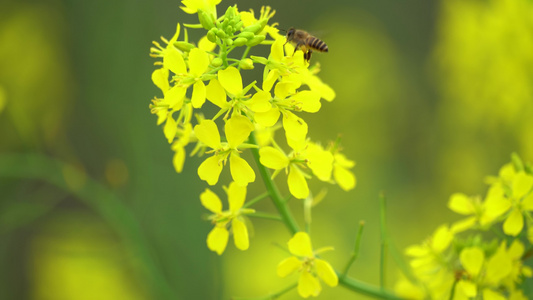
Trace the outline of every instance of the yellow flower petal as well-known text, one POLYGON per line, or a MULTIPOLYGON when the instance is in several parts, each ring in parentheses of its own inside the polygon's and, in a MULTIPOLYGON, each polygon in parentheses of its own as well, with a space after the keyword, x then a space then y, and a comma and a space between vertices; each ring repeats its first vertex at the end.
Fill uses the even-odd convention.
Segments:
POLYGON ((249 241, 248 232, 245 223, 238 219, 239 218, 234 218, 232 221, 232 228, 234 236, 234 242, 236 247, 241 250, 247 250, 249 247, 249 241))
POLYGON ((508 250, 508 254, 510 258, 514 260, 518 260, 521 258, 525 251, 525 248, 521 241, 517 239, 515 239, 512 243, 508 250))
POLYGON ((215 49, 216 45, 216 43, 214 43, 208 40, 207 37, 208 36, 204 36, 199 40, 198 47, 199 48, 205 51, 212 51, 215 49))
POLYGON ((206 188, 204 192, 200 195, 200 199, 203 206, 207 209, 214 213, 221 213, 222 211, 222 203, 218 196, 213 192, 210 189, 206 188))
POLYGON ((499 285, 501 280, 511 273, 512 269, 512 262, 509 256, 507 255, 506 250, 505 242, 502 242, 497 251, 487 262, 485 278, 488 283, 496 285, 499 285))
POLYGON ((477 247, 470 247, 462 250, 460 254, 460 260, 462 265, 469 274, 473 277, 477 277, 483 265, 484 259, 484 252, 477 247))
POLYGON ((263 91, 270 92, 274 84, 278 78, 279 77, 279 73, 278 70, 270 70, 264 78, 262 86, 263 91))
POLYGON ((453 238, 453 232, 450 231, 447 225, 442 225, 436 230, 433 236, 433 238, 431 242, 432 244, 432 248, 438 253, 439 253, 447 249, 453 238))
POLYGON ((160 68, 155 70, 154 71, 151 77, 153 82, 157 87, 161 89, 164 94, 169 88, 170 88, 168 79, 169 77, 169 70, 165 68, 160 68))
POLYGON ((259 124, 265 127, 271 127, 275 125, 279 119, 280 113, 279 109, 276 107, 272 107, 271 109, 265 112, 256 112, 254 116, 255 121, 259 124))
POLYGON ((290 98, 298 103, 302 103, 298 106, 300 106, 302 110, 310 113, 314 113, 319 111, 321 107, 320 99, 320 95, 318 93, 311 91, 306 90, 304 91, 299 92, 290 98))
POLYGON ((228 230, 224 227, 221 227, 215 226, 208 235, 207 240, 207 245, 210 250, 215 252, 219 255, 221 255, 224 251, 227 245, 229 234, 228 230))
POLYGON ((169 144, 172 143, 176 135, 177 129, 177 124, 175 120, 173 119, 172 115, 169 115, 166 121, 166 123, 163 129, 164 130, 164 134, 167 139, 169 144))
POLYGON ((524 210, 531 211, 533 211, 533 193, 530 193, 522 202, 522 206, 524 210))
POLYGON ((178 110, 182 107, 184 98, 186 93, 186 88, 178 86, 175 86, 170 89, 164 94, 164 103, 169 105, 169 108, 178 110))
POLYGON ((247 103, 247 105, 250 109, 251 110, 255 112, 266 112, 270 110, 272 106, 270 102, 271 96, 272 95, 268 92, 260 91, 253 95, 253 97, 247 103))
POLYGON ((334 161, 332 153, 328 151, 325 151, 322 147, 315 144, 309 143, 307 151, 307 163, 308 167, 312 170, 315 175, 319 179, 326 182, 330 180, 333 168, 333 161, 334 161))
POLYGON ((284 39, 278 39, 272 44, 271 49, 271 50, 269 58, 275 61, 281 61, 284 56, 283 46, 285 43, 284 39))
POLYGON ((483 205, 485 209, 484 212, 484 218, 488 219, 484 222, 487 223, 493 220, 508 211, 511 206, 510 201, 504 197, 504 192, 502 187, 499 183, 491 186, 484 201, 483 205))
POLYGON ((181 173, 182 172, 185 160, 185 151, 183 147, 178 147, 175 149, 175 153, 173 157, 173 165, 177 173, 181 173))
POLYGON ((516 236, 522 231, 524 223, 523 221, 523 217, 519 209, 513 209, 503 225, 503 229, 504 231, 507 235, 516 236))
POLYGON ((235 149, 245 141, 247 140, 251 132, 253 131, 254 127, 251 121, 247 117, 240 115, 235 114, 226 122, 225 127, 226 136, 228 143, 230 147, 235 149))
POLYGON ((280 262, 277 267, 277 272, 278 276, 282 277, 282 278, 287 276, 287 275, 291 274, 297 270, 302 266, 302 262, 296 257, 292 256, 280 262))
POLYGON ((288 140, 303 141, 305 140, 307 135, 308 127, 304 120, 289 112, 283 113, 283 125, 288 140))
POLYGON ((456 193, 452 195, 451 196, 448 203, 448 208, 455 212, 463 215, 467 215, 474 214, 475 212, 475 207, 474 207, 472 199, 466 195, 461 193, 456 193))
POLYGON ((519 199, 528 193, 532 189, 533 185, 533 176, 528 175, 524 172, 519 172, 514 178, 512 185, 513 195, 514 199, 519 199))
POLYGON ((194 127, 194 131, 196 136, 201 142, 214 149, 218 149, 222 147, 220 141, 220 135, 217 127, 214 121, 206 119, 208 120, 204 120, 199 124, 194 127))
POLYGON ((315 259, 317 275, 328 285, 332 287, 334 287, 338 285, 338 278, 334 270, 331 265, 327 262, 323 260, 319 259, 315 259))
POLYGON ((229 207, 231 212, 235 213, 240 209, 241 209, 245 201, 246 195, 246 187, 238 185, 237 183, 233 182, 229 184, 228 191, 228 197, 229 207))
POLYGON ((483 292, 482 292, 484 300, 506 300, 506 298, 499 293, 496 292, 486 288, 487 289, 483 289, 483 292))
POLYGON ((219 162, 219 158, 215 155, 206 159, 198 168, 198 174, 200 178, 205 181, 210 185, 215 185, 218 181, 218 179, 222 170, 223 166, 221 162, 219 162))
POLYGON ((318 296, 321 291, 321 287, 319 281, 307 271, 303 271, 300 276, 298 283, 298 292, 301 297, 306 298, 310 296, 318 296))
POLYGON ((233 95, 237 95, 241 93, 243 89, 242 80, 241 74, 240 74, 239 70, 234 67, 229 67, 225 69, 218 72, 218 78, 221 84, 224 88, 228 92, 233 95))
POLYGON ((458 290, 463 292, 464 295, 470 298, 471 297, 475 297, 477 294, 477 285, 470 281, 460 280, 457 284, 457 288, 458 290))
POLYGON ((302 257, 314 257, 311 242, 309 235, 305 232, 297 232, 288 242, 288 248, 291 254, 302 257))
POLYGON ((259 148, 260 160, 261 164, 269 168, 277 170, 282 169, 288 166, 289 160, 286 155, 277 149, 269 146, 265 147, 259 148))
POLYGON ((343 190, 348 191, 352 189, 356 186, 356 178, 353 174, 353 173, 346 169, 340 166, 336 166, 334 169, 333 174, 334 178, 337 183, 343 190))
POLYGON ((297 169, 291 165, 289 170, 288 181, 288 185, 290 193, 297 199, 305 199, 309 194, 309 190, 307 182, 303 174, 297 169))
POLYGON ((206 99, 206 86, 201 80, 196 82, 193 86, 193 90, 192 95, 191 102, 194 108, 201 108, 204 103, 206 99))
POLYGON ((193 48, 189 53, 189 67, 190 73, 196 77, 198 77, 202 75, 206 70, 209 65, 209 61, 208 54, 204 51, 198 48, 193 48))
POLYGON ((164 68, 168 69, 174 73, 175 74, 186 74, 187 72, 186 65, 182 55, 174 46, 171 46, 164 50, 163 64, 164 68))
POLYGON ((255 174, 253 170, 249 165, 247 161, 238 156, 236 153, 232 153, 229 158, 230 162, 230 170, 232 177, 236 184, 243 186, 247 186, 248 183, 255 181, 255 174))
POLYGON ((278 82, 275 87, 274 92, 275 96, 279 99, 284 99, 289 95, 294 94, 297 87, 293 82, 287 81, 289 82, 278 82))
POLYGON ((468 229, 469 229, 476 224, 476 217, 471 217, 455 222, 451 227, 451 232, 456 233, 462 232, 468 229))
POLYGON ((206 88, 206 98, 211 102, 221 108, 225 108, 228 104, 226 100, 226 94, 223 87, 217 79, 212 79, 206 88))

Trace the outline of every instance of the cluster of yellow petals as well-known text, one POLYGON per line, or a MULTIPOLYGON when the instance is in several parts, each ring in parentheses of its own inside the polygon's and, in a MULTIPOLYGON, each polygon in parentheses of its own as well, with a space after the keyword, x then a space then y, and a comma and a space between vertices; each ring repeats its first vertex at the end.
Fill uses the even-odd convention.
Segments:
MULTIPOLYGON (((334 287, 338 285, 338 277, 331 265, 326 261, 316 257, 312 247, 310 238, 308 234, 304 232, 298 232, 288 241, 288 248, 292 256, 282 261, 278 264, 277 271, 278 276, 285 277, 297 271, 300 273, 298 283, 298 292, 301 297, 306 298, 310 296, 318 296, 322 289, 321 285, 318 278, 322 279, 329 286, 334 287)), ((326 250, 331 250, 331 248, 325 248, 316 252, 322 252, 326 250)))
POLYGON ((406 278, 399 279, 395 288, 398 295, 411 299, 482 299, 499 300, 508 299, 523 300, 527 299, 518 287, 526 277, 533 277, 533 270, 523 262, 526 247, 520 239, 513 239, 509 246, 506 239, 501 239, 497 247, 491 243, 482 241, 479 236, 463 240, 459 236, 465 235, 468 230, 488 231, 489 229, 498 230, 499 224, 503 223, 501 229, 505 235, 515 238, 522 233, 528 237, 529 243, 533 242, 531 215, 533 208, 533 175, 523 165, 515 156, 515 162, 502 167, 498 177, 489 178, 490 187, 484 199, 478 196, 470 196, 460 193, 452 194, 447 206, 453 211, 467 217, 449 226, 441 225, 430 238, 420 245, 415 245, 406 249, 406 254, 411 257, 410 265, 418 282, 412 282, 406 278), (525 233, 525 220, 529 228, 525 233), (453 241, 456 247, 449 247, 453 241))
POLYGON ((218 196, 207 188, 200 196, 201 202, 203 206, 214 214, 209 217, 215 226, 208 235, 207 240, 207 245, 210 250, 215 252, 220 255, 225 251, 230 233, 227 227, 231 225, 231 230, 233 234, 235 246, 241 250, 247 250, 249 246, 249 242, 248 231, 242 216, 243 214, 253 212, 253 209, 247 209, 243 208, 246 196, 246 187, 240 186, 233 181, 229 186, 227 190, 229 206, 229 210, 225 211, 222 210, 222 203, 218 196))

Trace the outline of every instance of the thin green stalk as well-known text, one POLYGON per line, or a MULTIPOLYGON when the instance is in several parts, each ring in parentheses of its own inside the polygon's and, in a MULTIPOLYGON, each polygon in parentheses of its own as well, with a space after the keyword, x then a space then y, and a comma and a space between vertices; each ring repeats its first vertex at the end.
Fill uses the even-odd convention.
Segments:
POLYGON ((243 205, 243 208, 246 208, 251 206, 259 201, 260 201, 270 196, 271 195, 267 192, 264 193, 247 202, 243 205))
POLYGON ((380 285, 381 289, 384 289, 386 285, 386 270, 387 260, 386 258, 388 250, 388 239, 386 231, 386 216, 385 212, 386 208, 386 200, 383 192, 379 195, 380 201, 380 221, 381 237, 380 270, 380 285))
MULTIPOLYGON (((251 150, 256 163, 267 190, 282 219, 282 220, 292 235, 300 231, 299 227, 296 222, 289 208, 286 204, 281 195, 277 187, 271 178, 269 170, 260 163, 259 150, 258 148, 252 148, 251 150)), ((250 135, 250 143, 258 145, 253 131, 250 135)))
POLYGON ((343 277, 346 276, 351 266, 358 256, 362 234, 364 229, 365 223, 364 221, 360 221, 359 229, 357 235, 355 243, 354 249, 348 262, 346 265, 342 274, 343 277))
POLYGON ((253 212, 255 213, 246 214, 247 216, 259 218, 265 219, 278 221, 282 221, 281 217, 279 215, 267 214, 269 213, 253 212))

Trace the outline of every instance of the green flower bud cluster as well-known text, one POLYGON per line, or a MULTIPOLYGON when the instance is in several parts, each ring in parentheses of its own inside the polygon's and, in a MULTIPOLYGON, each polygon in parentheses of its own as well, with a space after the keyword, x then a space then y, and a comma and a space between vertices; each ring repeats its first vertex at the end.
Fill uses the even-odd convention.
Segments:
POLYGON ((252 47, 257 45, 264 41, 266 37, 260 34, 268 23, 269 18, 267 17, 259 20, 253 24, 245 27, 240 15, 237 11, 236 6, 229 6, 221 20, 215 20, 204 12, 199 12, 199 17, 201 25, 208 31, 207 38, 211 42, 228 46, 240 47, 245 46, 252 47), (239 30, 241 32, 236 34, 239 30))

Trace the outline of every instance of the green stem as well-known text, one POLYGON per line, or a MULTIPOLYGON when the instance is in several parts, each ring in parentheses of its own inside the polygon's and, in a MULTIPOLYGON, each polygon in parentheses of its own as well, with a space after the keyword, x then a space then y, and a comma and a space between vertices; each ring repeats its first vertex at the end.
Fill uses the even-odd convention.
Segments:
POLYGON ((379 195, 380 203, 380 221, 381 237, 380 270, 380 287, 384 290, 386 283, 386 263, 387 265, 386 257, 388 250, 388 240, 386 230, 386 213, 385 215, 386 200, 383 192, 379 195))
POLYGON ((265 219, 278 221, 282 221, 281 217, 279 215, 267 214, 269 213, 253 212, 255 213, 246 214, 247 216, 259 218, 265 219))
MULTIPOLYGON (((300 231, 298 226, 289 208, 286 204, 281 195, 277 187, 271 178, 269 170, 264 166, 260 163, 259 150, 258 148, 252 148, 251 150, 257 166, 262 177, 267 190, 282 219, 282 220, 292 235, 300 231)), ((250 143, 258 145, 255 136, 254 131, 250 135, 250 143)))
POLYGON ((364 221, 360 221, 360 224, 355 243, 354 249, 348 262, 344 269, 342 277, 346 276, 349 269, 358 256, 360 245, 360 243, 365 223, 364 221))
POLYGON ((269 193, 267 192, 264 193, 247 202, 243 205, 243 208, 246 208, 251 206, 259 201, 264 199, 268 197, 269 197, 269 193))
POLYGON ((339 283, 348 289, 356 292, 362 294, 376 298, 381 299, 401 300, 404 298, 395 295, 390 292, 352 278, 348 276, 344 276, 337 272, 337 276, 339 277, 339 283))

